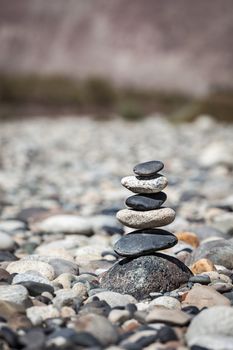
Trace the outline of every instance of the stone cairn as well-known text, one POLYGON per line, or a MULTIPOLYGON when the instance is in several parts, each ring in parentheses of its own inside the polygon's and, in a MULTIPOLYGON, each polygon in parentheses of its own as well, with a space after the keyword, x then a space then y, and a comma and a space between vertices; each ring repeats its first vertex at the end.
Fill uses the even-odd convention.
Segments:
POLYGON ((166 194, 162 190, 166 187, 168 182, 165 176, 158 173, 163 169, 164 165, 161 161, 150 161, 136 165, 133 170, 136 176, 129 176, 125 177, 121 180, 121 184, 128 189, 137 194, 127 198, 125 202, 128 208, 118 211, 117 218, 124 225, 137 230, 129 233, 121 237, 114 245, 114 249, 117 254, 125 258, 114 265, 106 274, 102 279, 102 286, 112 290, 133 295, 139 299, 149 295, 150 292, 169 291, 176 288, 181 284, 187 281, 191 274, 188 268, 176 258, 156 252, 174 246, 177 242, 176 236, 169 232, 159 228, 171 223, 175 218, 175 212, 172 208, 162 207, 167 198, 166 194))

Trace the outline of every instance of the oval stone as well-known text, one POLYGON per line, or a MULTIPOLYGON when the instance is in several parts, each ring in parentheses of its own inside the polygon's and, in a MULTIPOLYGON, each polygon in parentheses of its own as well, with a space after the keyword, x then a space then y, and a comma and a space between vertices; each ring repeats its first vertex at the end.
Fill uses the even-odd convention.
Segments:
POLYGON ((169 248, 175 245, 178 241, 176 237, 171 233, 167 231, 158 229, 152 230, 141 230, 135 231, 124 236, 117 241, 114 246, 114 250, 120 255, 125 256, 136 256, 153 253, 158 250, 169 248))
POLYGON ((159 209, 147 211, 137 211, 130 209, 123 209, 119 211, 118 212, 116 216, 119 221, 123 224, 132 228, 141 229, 151 228, 163 226, 167 225, 174 221, 175 217, 175 212, 173 209, 169 208, 161 208, 159 209))
POLYGON ((121 183, 122 185, 131 191, 135 193, 157 193, 161 191, 166 187, 168 182, 166 177, 162 176, 161 174, 157 174, 153 179, 140 179, 134 176, 129 176, 122 178, 121 183))
POLYGON ((151 194, 143 194, 131 196, 126 199, 125 204, 129 207, 133 208, 134 210, 145 211, 156 209, 160 208, 162 204, 166 201, 167 197, 167 195, 163 192, 157 192, 159 193, 151 194))
POLYGON ((150 176, 155 174, 164 168, 164 164, 160 161, 147 161, 149 162, 145 162, 137 164, 133 169, 134 173, 140 176, 150 176))
POLYGON ((176 289, 181 285, 187 282, 192 275, 192 273, 187 266, 177 259, 160 253, 138 257, 134 258, 124 258, 112 266, 107 272, 103 274, 100 283, 101 287, 113 291, 124 294, 129 294, 133 296, 138 300, 142 300, 148 297, 153 292, 167 292, 176 289))

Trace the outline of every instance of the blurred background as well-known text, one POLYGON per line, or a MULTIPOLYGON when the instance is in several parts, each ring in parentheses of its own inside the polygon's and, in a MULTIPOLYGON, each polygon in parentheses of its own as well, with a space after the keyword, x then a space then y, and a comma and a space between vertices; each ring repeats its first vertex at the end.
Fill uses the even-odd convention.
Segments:
POLYGON ((170 1, 158 0, 0 0, 0 206, 3 218, 14 217, 20 208, 36 207, 92 214, 108 208, 120 208, 128 192, 120 187, 120 177, 132 173, 132 168, 136 163, 153 159, 163 160, 165 164, 164 172, 169 176, 168 198, 183 218, 198 222, 206 221, 206 208, 214 206, 233 210, 232 188, 233 152, 233 48, 233 0, 174 0, 170 1))
POLYGON ((41 114, 60 115, 89 113, 108 118, 113 114, 118 114, 128 118, 139 118, 149 113, 160 112, 176 119, 192 119, 202 113, 208 113, 219 119, 232 120, 233 110, 233 51, 232 46, 233 24, 233 4, 231 0, 198 0, 194 1, 180 0, 167 1, 159 0, 84 0, 22 0, 18 1, 0 0, 0 117, 35 115, 41 114))

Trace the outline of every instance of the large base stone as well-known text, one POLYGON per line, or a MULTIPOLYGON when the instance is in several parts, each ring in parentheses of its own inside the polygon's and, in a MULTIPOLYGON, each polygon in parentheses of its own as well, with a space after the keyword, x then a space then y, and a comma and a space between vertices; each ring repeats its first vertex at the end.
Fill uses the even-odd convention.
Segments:
POLYGON ((152 255, 141 256, 136 258, 126 258, 119 261, 102 276, 100 283, 102 288, 117 292, 124 294, 129 294, 133 296, 138 300, 141 300, 149 296, 150 292, 164 292, 171 291, 186 283, 192 274, 188 267, 176 258, 161 253, 157 253, 152 255))

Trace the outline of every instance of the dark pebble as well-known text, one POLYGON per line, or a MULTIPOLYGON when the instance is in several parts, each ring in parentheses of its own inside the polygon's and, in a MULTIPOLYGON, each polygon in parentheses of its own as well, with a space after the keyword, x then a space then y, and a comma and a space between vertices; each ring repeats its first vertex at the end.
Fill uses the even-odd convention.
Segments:
POLYGON ((115 243, 114 248, 117 254, 124 256, 137 256, 152 253, 158 250, 169 248, 175 245, 178 241, 174 235, 167 231, 158 229, 152 229, 148 230, 138 230, 133 232, 126 235, 121 238, 115 243))
POLYGON ((233 305, 233 291, 229 291, 231 292, 226 292, 221 295, 223 295, 231 301, 231 305, 233 305))
POLYGON ((54 288, 48 284, 31 281, 27 281, 19 283, 24 286, 28 291, 31 296, 36 296, 40 295, 44 292, 48 292, 52 294, 54 293, 54 288))
POLYGON ((97 299, 90 302, 81 307, 79 313, 83 315, 84 314, 92 313, 108 317, 109 314, 111 310, 111 308, 107 302, 106 301, 97 299))
POLYGON ((18 335, 9 328, 7 327, 1 327, 0 332, 0 338, 4 339, 7 344, 11 347, 13 348, 17 348, 19 344, 18 337, 18 335))
POLYGON ((142 300, 149 296, 151 292, 167 292, 178 288, 183 284, 187 282, 192 274, 188 267, 179 260, 173 257, 160 253, 150 255, 134 258, 125 258, 116 263, 106 272, 102 276, 100 283, 101 287, 110 290, 124 294, 129 294, 133 296, 138 300, 142 300))
POLYGON ((189 280, 189 282, 195 283, 199 283, 205 285, 209 285, 207 284, 211 283, 210 277, 207 274, 206 276, 202 275, 194 275, 196 276, 191 276, 189 280))
POLYGON ((103 348, 102 347, 98 339, 97 339, 91 334, 87 332, 79 332, 70 336, 70 338, 69 338, 72 344, 74 344, 78 346, 87 347, 99 347, 103 348))
POLYGON ((0 251, 0 262, 7 261, 15 261, 19 259, 13 254, 7 251, 0 251))
POLYGON ((0 282, 8 282, 10 277, 10 274, 5 270, 1 268, 0 269, 0 282))
POLYGON ((191 346, 190 350, 212 350, 209 348, 203 347, 198 345, 194 345, 192 346, 191 346))
POLYGON ((106 232, 107 234, 111 236, 115 234, 118 234, 123 235, 124 233, 124 232, 123 228, 116 227, 104 225, 102 228, 102 230, 106 232))
POLYGON ((178 338, 175 332, 171 327, 167 326, 160 328, 157 334, 157 340, 162 343, 165 343, 170 341, 174 341, 178 340, 178 338))
POLYGON ((152 194, 144 194, 134 195, 127 198, 125 204, 129 207, 133 208, 135 210, 144 211, 156 209, 161 207, 162 204, 166 201, 167 197, 165 193, 163 192, 158 192, 160 193, 152 194))
POLYGON ((188 314, 192 315, 196 315, 201 311, 195 306, 187 306, 183 308, 182 307, 182 311, 187 313, 188 314))
POLYGON ((161 170, 163 169, 164 165, 161 161, 147 161, 149 162, 144 162, 136 165, 133 169, 133 170, 136 175, 143 176, 150 176, 155 174, 161 170))
POLYGON ((17 214, 16 219, 21 221, 25 223, 27 223, 39 217, 49 211, 48 210, 48 209, 41 207, 30 207, 32 208, 27 208, 22 210, 17 214))

